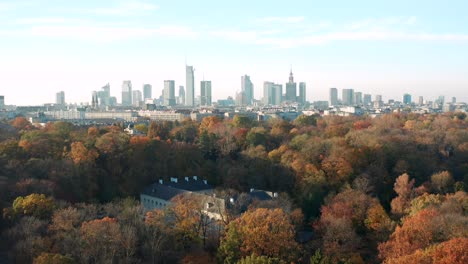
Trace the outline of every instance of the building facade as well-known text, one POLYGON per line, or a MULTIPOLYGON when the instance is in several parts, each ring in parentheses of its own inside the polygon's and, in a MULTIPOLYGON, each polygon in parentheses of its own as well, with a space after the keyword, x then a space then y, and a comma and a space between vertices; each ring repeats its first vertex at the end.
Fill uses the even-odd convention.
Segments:
POLYGON ((140 90, 136 90, 132 92, 132 105, 135 107, 140 107, 142 105, 143 101, 142 94, 140 90))
POLYGON ((290 82, 286 83, 286 93, 285 100, 289 102, 296 102, 297 98, 297 86, 294 80, 292 69, 289 76, 289 81, 290 82))
POLYGON ((185 91, 184 86, 179 86, 178 97, 178 104, 181 105, 185 105, 185 91))
POLYGON ((304 105, 306 102, 306 83, 304 82, 300 82, 299 85, 299 96, 297 101, 301 104, 304 105))
POLYGON ((59 91, 61 92, 56 93, 56 104, 59 105, 65 105, 65 92, 63 91, 59 91))
POLYGON ((337 88, 330 88, 329 95, 329 102, 331 106, 334 106, 338 105, 338 92, 337 88))
POLYGON ((345 105, 350 106, 354 105, 354 90, 352 89, 343 89, 342 92, 342 104, 345 105))

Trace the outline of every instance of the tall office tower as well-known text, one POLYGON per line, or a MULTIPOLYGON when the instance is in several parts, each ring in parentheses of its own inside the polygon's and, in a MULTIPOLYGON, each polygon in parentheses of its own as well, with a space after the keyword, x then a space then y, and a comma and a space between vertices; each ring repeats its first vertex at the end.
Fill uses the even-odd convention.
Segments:
POLYGON ((241 92, 236 93, 235 101, 235 105, 238 106, 243 106, 247 105, 247 97, 245 92, 243 91, 239 91, 241 92))
POLYGON ((143 97, 144 101, 147 99, 152 99, 152 88, 151 84, 144 84, 143 87, 143 97))
POLYGON ((179 86, 178 99, 179 99, 178 104, 181 105, 185 105, 185 91, 184 86, 179 86))
POLYGON ((281 105, 282 101, 283 93, 283 86, 280 84, 273 84, 273 92, 272 90, 273 98, 272 105, 281 105))
POLYGON ((123 81, 122 88, 122 106, 131 106, 132 104, 132 86, 131 81, 127 80, 128 81, 123 81))
POLYGON ((337 88, 330 88, 329 97, 329 99, 330 105, 335 106, 338 104, 338 92, 337 88))
POLYGON ((282 101, 282 85, 280 84, 275 84, 272 82, 264 82, 264 92, 263 103, 266 105, 280 105, 282 101))
POLYGON ((352 89, 343 89, 342 92, 342 103, 349 106, 354 105, 354 90, 352 89))
POLYGON ((452 97, 452 104, 456 104, 456 97, 452 97))
POLYGON ((382 95, 376 95, 375 97, 375 101, 378 102, 383 102, 382 97, 382 95))
POLYGON ((132 105, 135 107, 139 107, 141 106, 143 101, 142 94, 140 90, 136 90, 132 92, 132 105))
POLYGON ((423 96, 419 96, 419 103, 418 101, 419 106, 420 106, 424 105, 424 101, 423 96))
POLYGON ((193 107, 195 106, 195 102, 194 83, 194 71, 193 66, 186 66, 186 96, 185 105, 188 106, 193 107))
POLYGON ((203 106, 211 106, 212 102, 211 89, 211 81, 201 81, 201 85, 200 86, 201 90, 200 105, 203 106))
POLYGON ((439 96, 437 100, 436 98, 437 105, 438 104, 442 107, 444 105, 445 101, 445 97, 443 96, 439 96))
POLYGON ((65 105, 65 95, 64 91, 59 91, 61 92, 56 93, 56 104, 59 105, 65 105))
POLYGON ((304 105, 306 102, 306 83, 304 82, 300 82, 299 85, 299 96, 297 101, 301 104, 304 105))
POLYGON ((245 96, 245 101, 247 105, 252 105, 254 98, 254 89, 253 84, 250 79, 250 76, 246 75, 242 76, 241 77, 241 92, 243 92, 245 96))
POLYGON ((292 74, 292 69, 291 69, 289 77, 289 81, 290 82, 286 83, 286 101, 292 102, 296 102, 297 98, 297 86, 295 82, 294 81, 293 72, 292 74))
POLYGON ((370 94, 364 94, 363 99, 363 103, 365 106, 369 106, 372 102, 372 98, 370 94))
POLYGON ((107 106, 111 105, 110 102, 110 85, 109 83, 104 86, 103 86, 99 92, 97 92, 97 95, 99 99, 99 105, 102 106, 107 106))
POLYGON ((407 105, 411 104, 412 98, 411 100, 411 95, 409 94, 404 94, 403 97, 403 104, 407 105))
POLYGON ((163 93, 164 103, 162 103, 166 106, 173 106, 176 104, 175 101, 175 81, 173 80, 165 80, 164 83, 164 88, 163 93))
POLYGON ((354 104, 359 106, 363 104, 362 97, 362 92, 355 92, 354 95, 354 104))
POLYGON ((5 100, 4 96, 0 96, 0 109, 4 109, 5 107, 5 100))
POLYGON ((97 91, 93 91, 92 93, 92 97, 91 106, 94 110, 95 109, 97 108, 99 104, 98 93, 97 91))

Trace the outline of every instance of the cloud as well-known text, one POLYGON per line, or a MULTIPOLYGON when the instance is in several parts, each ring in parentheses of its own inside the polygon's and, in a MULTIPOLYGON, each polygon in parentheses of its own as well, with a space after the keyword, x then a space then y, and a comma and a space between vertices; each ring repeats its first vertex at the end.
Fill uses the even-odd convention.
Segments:
POLYGON ((289 24, 300 23, 304 21, 306 17, 302 16, 294 16, 292 17, 266 17, 258 19, 257 20, 258 22, 263 23, 284 23, 289 24))
POLYGON ((151 11, 157 10, 159 7, 156 5, 144 2, 136 1, 124 1, 126 2, 121 2, 115 6, 111 7, 101 8, 97 8, 89 10, 89 13, 100 15, 107 15, 128 16, 135 15, 151 11))

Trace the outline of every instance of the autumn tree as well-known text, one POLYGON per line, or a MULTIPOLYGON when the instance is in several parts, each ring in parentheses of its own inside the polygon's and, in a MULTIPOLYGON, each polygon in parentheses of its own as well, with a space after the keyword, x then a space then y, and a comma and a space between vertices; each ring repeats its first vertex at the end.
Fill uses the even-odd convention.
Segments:
POLYGON ((396 180, 394 185, 394 189, 398 196, 391 201, 392 214, 393 213, 400 216, 404 214, 409 206, 411 200, 414 196, 414 192, 413 188, 414 184, 414 179, 410 180, 409 175, 405 173, 399 176, 396 180))
POLYGON ((13 203, 12 208, 14 215, 24 215, 33 216, 42 219, 48 218, 55 208, 55 204, 54 199, 43 194, 31 194, 25 197, 20 196, 15 199, 13 203))
POLYGON ((42 254, 35 258, 33 262, 33 264, 73 264, 75 263, 74 259, 60 254, 48 253, 42 253, 42 254))
POLYGON ((281 209, 270 209, 261 208, 253 210, 249 210, 240 217, 229 224, 227 228, 227 232, 221 243, 219 254, 221 259, 226 263, 234 263, 240 257, 250 256, 251 254, 255 254, 259 256, 264 256, 293 261, 297 255, 299 246, 294 239, 295 235, 294 228, 287 214, 281 209))
POLYGON ((120 230, 120 225, 115 218, 104 217, 106 218, 93 220, 87 222, 83 222, 80 229, 82 239, 84 244, 82 254, 86 262, 91 261, 99 263, 111 262, 113 259, 121 253, 122 234, 120 230))

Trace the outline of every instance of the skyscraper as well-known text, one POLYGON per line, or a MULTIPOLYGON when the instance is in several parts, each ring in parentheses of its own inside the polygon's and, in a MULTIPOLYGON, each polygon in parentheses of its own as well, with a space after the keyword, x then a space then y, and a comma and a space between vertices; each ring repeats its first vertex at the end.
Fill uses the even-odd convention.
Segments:
POLYGON ((354 105, 354 90, 352 89, 343 89, 342 92, 342 101, 343 105, 347 105, 349 106, 354 105))
POLYGON ((456 104, 456 97, 452 97, 452 102, 450 103, 455 104, 456 104))
POLYGON ((300 82, 299 85, 299 93, 298 102, 303 105, 306 103, 306 83, 304 82, 300 82))
POLYGON ((122 88, 122 106, 131 106, 132 104, 132 86, 131 81, 127 80, 128 81, 123 81, 122 88))
POLYGON ((97 91, 93 91, 92 94, 92 98, 91 105, 92 109, 96 109, 97 108, 99 104, 98 93, 97 91))
POLYGON ((355 105, 359 105, 358 106, 363 104, 362 99, 362 92, 355 92, 354 95, 354 101, 355 105))
POLYGON ((97 96, 99 99, 99 104, 102 106, 106 106, 111 105, 110 98, 110 85, 109 83, 107 84, 101 88, 101 91, 97 92, 97 96))
POLYGON ((65 105, 65 95, 64 91, 59 91, 61 92, 56 93, 56 104, 59 105, 65 105))
POLYGON ((291 69, 289 77, 289 81, 290 82, 286 83, 286 101, 292 102, 296 102, 297 98, 296 99, 297 93, 297 86, 295 82, 294 81, 293 72, 292 74, 292 69, 291 69))
POLYGON ((335 106, 338 104, 338 92, 337 88, 330 88, 329 97, 329 99, 330 105, 335 106))
POLYGON ((372 98, 371 94, 364 94, 363 99, 363 103, 366 107, 367 106, 371 105, 372 101, 372 98))
POLYGON ((264 92, 263 103, 266 105, 280 105, 282 101, 282 85, 280 84, 276 84, 272 82, 264 82, 264 92))
POLYGON ((184 86, 179 86, 178 100, 179 98, 178 104, 183 105, 185 105, 185 91, 184 86))
POLYGON ((424 105, 424 101, 423 96, 419 96, 419 102, 418 103, 420 106, 424 105))
POLYGON ((4 96, 0 96, 0 109, 4 109, 5 107, 5 100, 4 96))
POLYGON ((375 98, 375 102, 383 102, 382 97, 382 95, 376 95, 375 98))
POLYGON ((201 86, 200 84, 201 90, 200 105, 203 106, 211 106, 212 102, 211 93, 211 81, 201 81, 201 86))
POLYGON ((144 84, 143 87, 143 98, 144 100, 148 99, 152 99, 152 88, 151 84, 144 84))
POLYGON ((250 76, 246 75, 242 76, 241 77, 241 93, 242 91, 245 95, 245 100, 247 105, 251 105, 253 103, 254 95, 254 89, 253 84, 250 79, 250 76))
POLYGON ((185 102, 186 106, 194 107, 195 105, 194 83, 194 71, 193 66, 187 66, 186 64, 186 98, 185 102))
POLYGON ((175 81, 173 80, 165 80, 164 83, 164 88, 163 92, 164 104, 166 106, 174 106, 175 104, 175 81))
POLYGON ((403 97, 403 104, 407 105, 411 104, 412 101, 411 96, 410 94, 404 94, 403 97))
POLYGON ((135 107, 140 107, 143 101, 142 94, 140 90, 136 90, 132 92, 132 105, 135 107))

